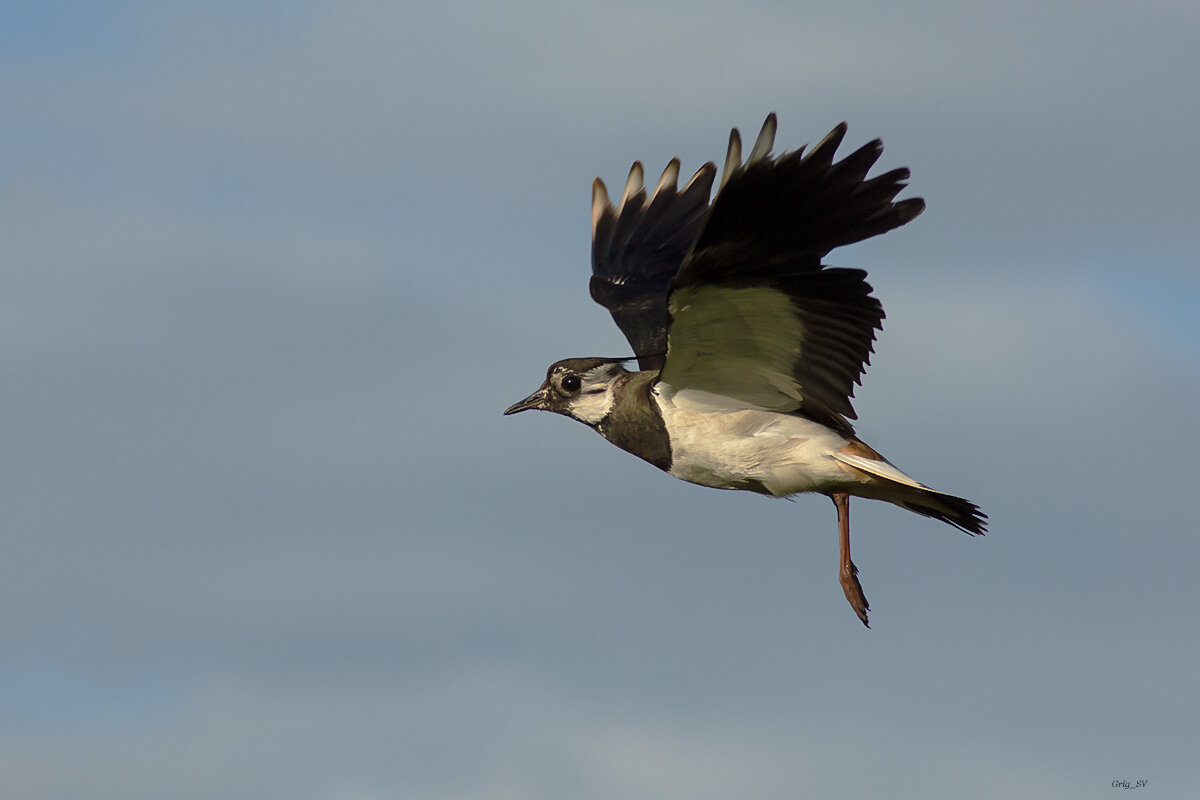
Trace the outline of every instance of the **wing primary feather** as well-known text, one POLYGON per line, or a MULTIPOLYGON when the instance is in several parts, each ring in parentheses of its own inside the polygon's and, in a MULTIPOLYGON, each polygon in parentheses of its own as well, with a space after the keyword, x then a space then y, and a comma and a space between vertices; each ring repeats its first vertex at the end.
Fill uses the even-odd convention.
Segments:
POLYGON ((633 239, 633 234, 642 222, 642 211, 645 205, 644 172, 641 162, 634 161, 625 185, 622 198, 615 212, 616 220, 611 239, 606 250, 606 258, 611 259, 617 254, 625 250, 633 239))
POLYGON ((900 225, 904 224, 911 220, 923 212, 925 208, 925 201, 921 198, 910 198, 894 204, 893 210, 900 225))
POLYGON ((884 145, 880 139, 876 139, 855 151, 837 164, 835 168, 835 175, 831 175, 827 190, 831 192, 851 189, 851 194, 859 191, 866 175, 882 154, 884 145))
POLYGON ((768 156, 773 148, 777 127, 777 119, 775 113, 771 112, 766 119, 746 163, 752 163, 768 156))
POLYGON ((678 190, 659 218, 654 223, 656 229, 675 231, 665 240, 664 245, 683 247, 684 252, 697 235, 693 225, 708 212, 709 205, 707 201, 715 174, 715 166, 709 161, 693 175, 682 189, 678 190))
POLYGON ((598 177, 593 180, 592 207, 592 230, 594 238, 600 220, 610 205, 609 199, 604 182, 598 177))
POLYGON ((712 162, 707 162, 697 170, 680 191, 681 194, 688 194, 693 191, 699 191, 693 187, 704 186, 703 191, 706 196, 711 190, 711 186, 716 168, 712 162))
POLYGON ((804 159, 812 167, 820 166, 826 168, 830 167, 835 154, 848 129, 847 123, 842 122, 827 134, 816 147, 814 147, 804 159))
POLYGON ((741 141, 740 134, 737 128, 732 128, 725 161, 720 183, 718 187, 718 192, 724 187, 731 176, 741 165, 741 141))
POLYGON ((644 173, 642 165, 640 161, 635 161, 630 170, 618 210, 619 215, 631 200, 644 190, 644 173))
POLYGON ((655 188, 654 193, 656 197, 669 187, 673 192, 676 188, 680 169, 680 162, 678 158, 673 158, 664 170, 655 188))

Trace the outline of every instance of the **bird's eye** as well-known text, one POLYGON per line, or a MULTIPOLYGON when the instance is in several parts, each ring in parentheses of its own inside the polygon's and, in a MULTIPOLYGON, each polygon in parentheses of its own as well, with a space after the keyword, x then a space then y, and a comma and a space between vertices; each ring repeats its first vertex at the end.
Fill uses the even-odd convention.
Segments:
POLYGON ((569 374, 562 378, 560 384, 563 390, 568 393, 573 393, 578 391, 581 387, 581 383, 580 379, 577 375, 569 374))

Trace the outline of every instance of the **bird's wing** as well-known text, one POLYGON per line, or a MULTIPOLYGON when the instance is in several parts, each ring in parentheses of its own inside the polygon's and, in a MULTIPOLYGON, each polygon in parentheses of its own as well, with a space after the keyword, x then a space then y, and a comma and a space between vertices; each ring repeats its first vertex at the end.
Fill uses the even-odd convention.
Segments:
POLYGON ((709 197, 716 169, 710 162, 699 169, 682 189, 677 188, 680 162, 674 158, 667 166, 649 199, 643 184, 643 170, 640 162, 633 163, 620 203, 614 207, 600 178, 593 182, 592 221, 592 271, 590 294, 596 302, 607 308, 632 347, 642 369, 657 369, 662 366, 666 345, 668 287, 702 227, 709 205, 709 197))
POLYGON ((833 158, 847 128, 843 122, 806 155, 802 149, 771 158, 776 122, 772 113, 743 165, 739 133, 733 129, 721 184, 699 236, 669 288, 667 356, 659 379, 677 391, 686 389, 715 394, 760 408, 803 413, 836 429, 852 433, 848 420, 856 418, 850 399, 867 362, 884 313, 862 270, 824 267, 821 261, 830 250, 875 236, 908 222, 925 208, 921 198, 892 202, 909 176, 908 169, 896 169, 867 180, 866 175, 882 153, 882 143, 876 139, 835 164, 833 158))

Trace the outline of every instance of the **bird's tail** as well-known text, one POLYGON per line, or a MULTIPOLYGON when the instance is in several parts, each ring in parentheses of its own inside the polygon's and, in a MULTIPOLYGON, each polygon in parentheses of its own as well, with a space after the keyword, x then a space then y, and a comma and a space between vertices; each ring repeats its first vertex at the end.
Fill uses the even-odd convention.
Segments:
POLYGON ((987 516, 978 506, 963 498, 927 489, 910 489, 904 494, 903 499, 892 500, 893 503, 916 513, 945 522, 971 535, 985 535, 987 528, 987 516))
POLYGON ((835 454, 836 459, 858 471, 866 473, 873 479, 872 491, 866 495, 890 502, 918 514, 942 521, 972 535, 985 535, 987 528, 987 516, 978 506, 963 498, 933 490, 916 481, 874 452, 862 446, 859 452, 848 452, 844 450, 835 454), (866 456, 868 452, 877 458, 866 456))

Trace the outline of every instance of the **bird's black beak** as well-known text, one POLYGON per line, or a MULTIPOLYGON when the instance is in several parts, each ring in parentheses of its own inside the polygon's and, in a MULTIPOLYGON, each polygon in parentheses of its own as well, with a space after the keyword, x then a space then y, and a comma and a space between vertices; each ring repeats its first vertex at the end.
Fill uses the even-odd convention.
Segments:
POLYGON ((502 414, 509 415, 532 409, 545 409, 547 397, 547 387, 544 385, 535 392, 526 398, 516 403, 505 410, 502 414))

